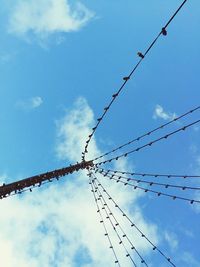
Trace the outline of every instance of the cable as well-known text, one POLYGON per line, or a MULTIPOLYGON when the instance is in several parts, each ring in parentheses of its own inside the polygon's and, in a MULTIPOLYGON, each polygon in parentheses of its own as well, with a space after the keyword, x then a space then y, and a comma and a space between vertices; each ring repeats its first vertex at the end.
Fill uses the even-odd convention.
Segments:
POLYGON ((99 193, 99 198, 101 198, 101 203, 103 199, 104 204, 103 205, 105 206, 105 210, 108 209, 107 213, 107 217, 109 216, 113 217, 114 221, 115 221, 114 226, 114 228, 118 228, 117 227, 121 230, 122 234, 122 237, 126 238, 131 247, 132 251, 133 249, 139 258, 140 258, 141 262, 142 263, 147 267, 148 267, 148 266, 145 260, 144 259, 133 244, 130 239, 124 231, 120 224, 117 220, 110 208, 105 199, 103 195, 95 181, 95 179, 93 179, 96 191, 97 189, 99 193))
POLYGON ((136 225, 129 217, 119 206, 114 200, 111 196, 107 191, 104 186, 100 183, 99 179, 93 174, 96 177, 94 178, 98 183, 98 184, 102 189, 104 194, 105 193, 107 195, 109 200, 112 201, 116 208, 122 213, 123 217, 124 217, 130 222, 131 226, 132 227, 136 229, 141 235, 141 237, 145 239, 153 248, 153 250, 155 250, 163 257, 173 266, 176 267, 176 265, 172 262, 170 258, 168 257, 156 246, 150 240, 136 225))
POLYGON ((105 231, 105 236, 107 237, 110 247, 108 248, 112 249, 113 255, 114 253, 115 260, 115 264, 119 264, 117 265, 120 267, 122 266, 120 264, 116 253, 111 240, 105 224, 103 217, 98 204, 97 199, 95 195, 95 191, 93 185, 91 181, 91 178, 89 183, 91 186, 91 190, 93 194, 97 209, 98 214, 99 212, 100 219, 101 217, 100 223, 102 223, 105 231))
POLYGON ((129 257, 134 266, 137 267, 137 266, 135 262, 131 256, 124 243, 118 232, 118 231, 115 226, 111 219, 111 218, 108 212, 107 211, 106 206, 107 208, 107 203, 102 201, 102 196, 99 192, 98 187, 96 185, 94 180, 92 180, 93 186, 94 190, 95 188, 95 192, 97 195, 97 200, 101 202, 101 204, 102 208, 100 209, 104 210, 106 217, 106 219, 108 219, 116 235, 119 240, 119 244, 122 245, 126 253, 126 257, 129 257))
POLYGON ((191 178, 200 178, 200 176, 196 175, 185 175, 181 174, 183 175, 171 174, 158 174, 146 173, 130 172, 114 170, 110 170, 110 169, 108 170, 100 168, 98 168, 98 170, 103 171, 114 173, 127 174, 133 176, 140 176, 145 177, 145 176, 149 177, 148 176, 157 178, 161 177, 170 178, 184 178, 182 179, 191 178))
POLYGON ((98 118, 97 121, 96 125, 92 128, 92 131, 90 135, 89 135, 85 145, 84 152, 82 152, 82 160, 85 161, 85 157, 88 152, 88 146, 91 140, 91 139, 99 126, 105 116, 113 103, 119 95, 125 86, 128 81, 132 76, 146 56, 150 51, 157 41, 161 35, 166 36, 167 34, 167 28, 172 21, 185 4, 187 1, 188 0, 184 0, 182 3, 168 21, 153 41, 144 53, 138 52, 138 57, 139 55, 140 59, 137 64, 136 64, 132 70, 129 75, 123 78, 124 81, 120 87, 117 92, 112 95, 112 98, 109 104, 105 107, 101 117, 98 118))
POLYGON ((158 183, 153 181, 149 181, 140 179, 136 179, 128 177, 121 176, 119 175, 113 174, 110 176, 109 177, 108 172, 104 171, 99 171, 97 172, 101 174, 105 177, 106 176, 110 178, 111 179, 115 177, 117 177, 119 181, 120 179, 125 180, 128 182, 131 181, 137 182, 138 184, 142 183, 147 184, 150 186, 162 186, 166 188, 166 189, 173 188, 184 190, 195 190, 199 191, 200 189, 200 187, 191 187, 182 185, 178 185, 162 183, 158 183))
POLYGON ((186 116, 200 109, 200 106, 197 107, 183 114, 164 124, 163 124, 152 130, 147 132, 140 136, 114 149, 108 152, 107 152, 100 156, 94 159, 95 160, 99 160, 99 159, 104 157, 121 149, 135 142, 139 141, 145 137, 152 135, 155 132, 162 129, 172 123, 177 121, 186 116))
MULTIPOLYGON (((130 154, 137 152, 142 149, 149 147, 162 140, 166 139, 171 136, 181 131, 183 131, 192 126, 200 122, 200 120, 196 120, 198 121, 193 122, 178 129, 163 136, 150 142, 143 145, 132 150, 122 154, 116 157, 111 158, 101 162, 95 164, 94 163, 95 167, 101 166, 99 165, 103 164, 114 161, 114 160, 118 160, 119 158, 126 157, 130 154)), ((95 161, 94 159, 93 161, 95 161)))
POLYGON ((190 202, 190 204, 196 203, 200 203, 200 200, 196 200, 182 197, 178 196, 165 193, 158 191, 153 190, 139 186, 134 185, 127 182, 124 182, 119 179, 117 179, 113 177, 107 175, 102 177, 107 177, 111 180, 116 180, 114 181, 119 182, 125 185, 125 186, 128 185, 134 188, 135 189, 139 189, 145 192, 145 193, 149 193, 148 192, 156 194, 159 198, 159 196, 164 196, 172 198, 174 200, 178 199, 181 200, 190 202))

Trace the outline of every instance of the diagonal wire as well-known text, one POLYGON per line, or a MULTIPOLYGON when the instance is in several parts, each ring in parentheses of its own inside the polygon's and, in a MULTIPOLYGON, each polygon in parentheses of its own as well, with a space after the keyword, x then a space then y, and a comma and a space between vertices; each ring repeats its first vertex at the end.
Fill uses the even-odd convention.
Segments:
POLYGON ((138 52, 138 57, 139 55, 140 59, 136 65, 133 68, 129 75, 123 78, 124 81, 120 87, 117 92, 112 95, 112 98, 109 104, 105 107, 101 117, 98 118, 97 121, 96 125, 92 128, 92 131, 90 135, 89 135, 85 145, 84 152, 82 152, 82 160, 85 161, 85 157, 88 152, 88 146, 94 134, 102 121, 113 103, 119 95, 127 83, 133 75, 145 57, 150 51, 153 47, 161 35, 166 36, 167 34, 167 29, 169 25, 174 19, 179 12, 185 4, 186 4, 187 0, 184 0, 182 3, 164 26, 156 37, 143 54, 140 52, 138 52))
POLYGON ((129 257, 134 266, 137 267, 136 263, 135 262, 131 256, 125 245, 112 220, 111 219, 111 218, 106 208, 107 204, 107 203, 102 201, 102 197, 101 192, 100 194, 97 185, 96 187, 95 181, 96 180, 92 179, 93 187, 95 190, 96 195, 97 193, 97 201, 98 199, 101 203, 102 208, 100 209, 104 210, 106 217, 106 219, 108 219, 116 235, 119 240, 119 244, 122 245, 126 253, 126 257, 129 257))
POLYGON ((165 189, 174 188, 182 190, 195 190, 199 191, 200 189, 200 187, 193 187, 182 185, 177 185, 165 183, 160 183, 152 181, 150 181, 139 179, 132 178, 123 176, 123 175, 112 174, 108 175, 109 173, 109 172, 105 170, 106 171, 102 171, 98 169, 97 168, 97 172, 101 174, 105 177, 106 176, 110 178, 111 179, 115 177, 117 177, 118 180, 123 179, 121 180, 126 180, 127 182, 132 181, 137 182, 137 184, 141 184, 140 183, 149 185, 150 186, 159 186, 167 188, 165 189))
POLYGON ((114 248, 110 237, 105 224, 102 213, 101 214, 100 208, 98 204, 98 202, 95 194, 95 190, 92 182, 90 178, 89 182, 90 180, 89 184, 91 185, 91 190, 93 194, 97 209, 97 213, 98 212, 101 219, 100 222, 101 223, 103 224, 103 227, 105 231, 105 236, 107 237, 110 247, 108 248, 112 249, 113 254, 115 259, 115 264, 116 264, 120 267, 121 267, 121 266, 118 259, 117 255, 114 248))
POLYGON ((98 183, 98 184, 102 189, 103 193, 105 193, 110 201, 112 201, 116 208, 122 213, 123 217, 124 217, 130 222, 131 226, 132 227, 136 229, 141 235, 141 237, 145 239, 153 248, 153 250, 155 250, 164 258, 173 266, 176 267, 176 265, 172 262, 170 258, 165 255, 158 247, 154 245, 152 241, 150 241, 150 240, 137 226, 129 217, 119 206, 107 191, 104 186, 100 183, 99 179, 93 174, 96 177, 94 178, 98 183))
POLYGON ((115 222, 115 226, 114 227, 116 228, 118 226, 122 233, 122 237, 126 238, 131 247, 132 251, 133 249, 139 258, 140 258, 142 264, 143 263, 144 263, 146 267, 148 267, 147 263, 146 262, 139 252, 138 251, 135 246, 127 235, 124 231, 123 229, 117 220, 115 216, 111 210, 104 197, 100 189, 99 188, 100 185, 98 184, 96 184, 95 179, 93 179, 96 190, 98 190, 99 194, 99 195, 101 198, 101 200, 104 204, 108 211, 107 212, 107 216, 112 216, 115 222))
MULTIPOLYGON (((32 185, 28 188, 22 189, 17 189, 12 192, 12 193, 4 195, 5 196, 0 196, 0 200, 6 198, 17 195, 21 194, 25 192, 32 192, 33 190, 46 184, 48 184, 56 180, 58 181, 59 179, 64 177, 68 175, 66 174, 59 174, 56 176, 52 177, 47 180, 42 181, 42 180, 32 185)), ((55 173, 57 171, 56 169, 55 173)))
POLYGON ((95 158, 94 160, 98 160, 104 157, 121 149, 131 144, 139 141, 145 137, 152 135, 155 132, 162 129, 171 124, 178 121, 182 118, 200 109, 200 106, 199 106, 181 115, 166 123, 161 125, 156 128, 145 133, 140 136, 139 136, 124 144, 108 152, 107 152, 100 156, 95 158))
POLYGON ((164 196, 172 198, 174 200, 178 199, 181 200, 189 202, 192 204, 195 203, 200 203, 200 200, 196 200, 188 198, 183 197, 170 194, 169 194, 162 192, 146 188, 140 186, 134 185, 128 182, 124 182, 119 179, 117 179, 111 176, 110 176, 107 175, 102 177, 106 177, 117 182, 119 182, 125 185, 125 186, 127 185, 133 187, 134 189, 138 189, 144 191, 145 193, 149 193, 148 192, 156 194, 159 198, 159 196, 164 196))
POLYGON ((151 177, 160 178, 158 177, 173 178, 184 178, 182 179, 191 178, 200 178, 200 175, 189 175, 181 174, 183 175, 171 174, 158 174, 146 173, 130 172, 124 171, 112 170, 108 169, 108 170, 100 168, 98 168, 98 170, 103 171, 105 171, 109 173, 114 173, 125 174, 133 176, 151 177))
POLYGON ((151 146, 160 141, 164 140, 173 135, 174 135, 179 132, 184 131, 188 128, 200 122, 200 120, 197 120, 176 130, 165 135, 159 138, 155 139, 152 141, 134 149, 124 153, 116 157, 111 158, 104 161, 99 162, 95 164, 96 167, 101 166, 99 165, 103 164, 114 161, 114 160, 118 160, 119 158, 126 157, 131 154, 143 149, 151 146))
POLYGON ((19 195, 26 192, 31 192, 35 189, 41 186, 42 185, 48 184, 52 182, 52 181, 56 179, 56 180, 60 180, 59 179, 58 177, 54 178, 53 178, 47 181, 42 182, 40 183, 36 186, 34 185, 29 188, 23 189, 21 190, 19 189, 12 193, 11 193, 8 195, 1 197, 0 196, 0 200, 4 200, 2 199, 10 197, 17 195, 19 195))

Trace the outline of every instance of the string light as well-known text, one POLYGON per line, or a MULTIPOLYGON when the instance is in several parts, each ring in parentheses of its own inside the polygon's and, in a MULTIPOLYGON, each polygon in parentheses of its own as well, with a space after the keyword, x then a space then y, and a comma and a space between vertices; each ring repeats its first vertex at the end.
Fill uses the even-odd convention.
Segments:
MULTIPOLYGON (((101 201, 103 207, 104 205, 107 217, 111 220, 110 218, 112 217, 114 221, 114 223, 112 223, 113 228, 116 228, 113 230, 118 231, 115 229, 119 228, 122 233, 122 237, 126 239, 130 245, 132 250, 134 250, 137 255, 140 259, 141 263, 142 263, 147 267, 148 267, 147 263, 141 255, 136 248, 135 244, 134 246, 133 244, 128 236, 124 231, 120 224, 111 210, 108 203, 106 201, 103 195, 94 179, 93 178, 93 183, 95 187, 98 192, 100 201, 101 201)), ((120 239, 120 245, 122 242, 121 237, 120 239)))
MULTIPOLYGON (((97 167, 103 164, 113 162, 111 161, 117 160, 123 157, 126 157, 131 154, 139 151, 145 148, 150 147, 156 143, 162 141, 162 140, 166 140, 167 138, 172 136, 182 131, 184 131, 188 128, 195 125, 196 124, 200 122, 200 120, 197 120, 176 130, 154 140, 147 143, 141 146, 129 151, 122 154, 118 156, 108 159, 107 160, 96 163, 94 166, 97 167)), ((94 159, 93 161, 95 161, 94 159)))
POLYGON ((183 197, 170 194, 169 194, 162 192, 154 190, 147 188, 142 187, 140 186, 134 185, 128 182, 124 182, 119 179, 119 178, 117 179, 111 176, 107 175, 103 175, 103 177, 106 177, 110 179, 108 180, 114 180, 118 183, 121 183, 125 185, 125 186, 127 185, 133 187, 133 189, 137 189, 141 190, 146 193, 150 192, 151 193, 155 194, 159 197, 160 196, 165 196, 170 198, 174 200, 178 199, 181 200, 189 202, 192 204, 195 203, 200 203, 200 200, 196 200, 188 198, 183 197))
POLYGON ((173 123, 178 121, 184 117, 187 116, 200 109, 200 106, 199 106, 181 115, 166 123, 161 125, 156 128, 145 133, 135 138, 130 141, 126 142, 125 144, 121 145, 116 148, 112 149, 111 151, 107 152, 100 156, 94 159, 95 161, 100 159, 125 147, 129 145, 139 141, 143 139, 148 136, 152 135, 155 132, 159 130, 163 129, 167 126, 173 123))
POLYGON ((146 173, 130 172, 125 171, 111 170, 110 169, 108 170, 100 168, 97 168, 96 171, 94 167, 95 172, 104 172, 102 171, 109 173, 114 173, 125 174, 133 176, 151 177, 160 178, 158 177, 173 178, 184 178, 182 179, 191 178, 200 178, 200 176, 198 175, 188 175, 184 174, 180 175, 174 174, 161 174, 155 173, 157 174, 150 173, 146 173))
POLYGON ((102 192, 101 190, 102 195, 105 194, 106 194, 108 198, 121 213, 123 217, 127 219, 130 223, 131 227, 133 227, 139 234, 140 232, 141 237, 143 238, 152 246, 153 250, 158 252, 162 257, 166 259, 168 263, 175 267, 177 266, 172 262, 170 258, 168 257, 151 241, 150 240, 137 226, 129 217, 120 207, 107 191, 104 186, 100 183, 99 179, 93 174, 95 178, 94 179, 98 182, 98 186, 102 188, 102 192))
POLYGON ((92 129, 92 131, 90 135, 89 135, 85 145, 84 152, 82 152, 82 160, 85 161, 85 157, 88 152, 88 147, 91 140, 94 134, 102 121, 114 102, 120 94, 121 92, 124 88, 127 83, 133 75, 139 66, 146 56, 150 51, 153 47, 161 35, 162 36, 166 36, 167 34, 167 29, 169 25, 174 19, 179 12, 185 4, 186 4, 187 0, 184 0, 182 3, 168 21, 162 28, 158 35, 156 37, 146 50, 144 53, 138 52, 139 60, 137 64, 135 65, 131 71, 128 76, 123 77, 123 82, 117 92, 112 95, 112 98, 108 105, 105 107, 103 112, 101 116, 97 119, 97 123, 96 124, 92 129))
POLYGON ((89 183, 91 187, 91 191, 92 191, 95 202, 96 203, 97 211, 101 219, 100 222, 102 224, 105 231, 105 235, 107 238, 110 246, 108 247, 113 250, 112 251, 114 255, 115 260, 115 264, 116 264, 120 267, 121 267, 121 266, 118 259, 117 255, 111 240, 110 236, 108 232, 105 224, 104 219, 101 212, 100 207, 99 207, 97 199, 95 195, 95 190, 91 179, 89 179, 89 183))
POLYGON ((106 176, 110 178, 111 180, 114 176, 115 177, 119 178, 116 180, 120 180, 120 179, 128 181, 126 182, 133 181, 138 183, 136 184, 144 183, 142 184, 146 184, 150 186, 159 186, 167 188, 165 189, 173 188, 183 190, 195 190, 199 191, 200 189, 200 187, 193 187, 182 185, 176 185, 172 184, 160 183, 152 181, 150 181, 139 179, 132 178, 128 177, 124 177, 123 175, 119 175, 113 174, 108 175, 108 173, 107 171, 103 171, 103 172, 99 170, 98 173, 102 174, 104 177, 106 176))

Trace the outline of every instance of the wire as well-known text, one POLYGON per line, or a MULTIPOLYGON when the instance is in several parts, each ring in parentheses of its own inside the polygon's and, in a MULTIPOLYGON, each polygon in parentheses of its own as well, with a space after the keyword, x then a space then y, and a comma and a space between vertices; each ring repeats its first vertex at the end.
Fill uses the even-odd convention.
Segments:
MULTIPOLYGON (((124 153, 116 157, 111 158, 101 162, 95 164, 94 163, 95 167, 101 166, 99 165, 103 164, 114 161, 114 160, 118 160, 119 158, 126 157, 130 154, 137 152, 142 149, 149 147, 162 140, 164 140, 173 135, 181 131, 183 131, 192 126, 200 122, 200 120, 196 120, 198 121, 193 122, 178 129, 163 136, 150 142, 145 144, 130 151, 124 153)), ((93 161, 95 161, 94 159, 93 161)))
POLYGON ((184 0, 182 3, 168 21, 153 41, 144 53, 138 52, 138 57, 139 55, 140 59, 136 65, 133 68, 129 75, 123 78, 124 81, 120 87, 117 92, 112 95, 112 98, 108 105, 108 106, 105 107, 101 117, 98 118, 97 121, 96 125, 92 128, 92 131, 90 135, 89 135, 85 145, 84 152, 82 152, 82 160, 85 161, 85 157, 88 152, 88 146, 94 134, 102 121, 110 108, 125 86, 132 76, 146 56, 150 51, 153 47, 161 35, 166 36, 167 34, 167 29, 169 25, 175 17, 185 4, 187 1, 188 0, 184 0))
POLYGON ((190 204, 196 203, 200 203, 200 200, 196 200, 188 198, 186 198, 178 196, 165 193, 158 191, 153 190, 139 186, 131 184, 131 183, 121 181, 120 179, 117 179, 113 177, 107 175, 102 177, 107 177, 111 180, 116 180, 114 181, 119 182, 125 185, 125 186, 128 185, 134 188, 135 189, 139 189, 145 192, 145 193, 149 193, 148 192, 156 194, 159 198, 159 196, 164 196, 172 198, 174 200, 178 199, 181 200, 190 202, 190 204))
POLYGON ((101 202, 102 208, 100 209, 104 210, 106 217, 106 219, 108 219, 116 235, 119 240, 119 244, 122 245, 126 253, 126 257, 129 257, 134 266, 137 267, 137 266, 135 262, 131 256, 124 243, 113 222, 112 221, 110 216, 106 208, 107 207, 107 203, 102 201, 102 197, 101 193, 99 193, 98 187, 96 185, 94 180, 92 180, 93 185, 95 190, 95 192, 97 195, 97 200, 99 200, 101 202))
POLYGON ((111 172, 114 173, 127 174, 133 176, 140 176, 145 177, 145 176, 149 177, 148 176, 157 178, 161 177, 172 178, 184 178, 182 179, 191 178, 200 178, 200 176, 196 175, 185 175, 181 174, 183 175, 171 174, 158 174, 146 173, 130 172, 114 170, 110 170, 110 169, 108 170, 100 168, 98 168, 98 170, 103 171, 105 171, 109 173, 111 172))
POLYGON ((197 107, 181 115, 166 123, 161 125, 154 129, 145 133, 138 137, 112 150, 100 156, 95 158, 94 160, 99 160, 99 159, 104 157, 121 149, 135 142, 137 142, 144 138, 145 137, 152 135, 155 132, 162 129, 167 126, 173 123, 174 122, 178 121, 182 118, 200 109, 200 106, 197 107))
MULTIPOLYGON (((115 221, 114 226, 114 228, 118 227, 121 231, 122 233, 122 237, 126 238, 128 242, 131 246, 131 249, 135 251, 137 255, 140 259, 143 264, 148 267, 147 263, 146 262, 144 259, 133 244, 130 239, 124 231, 120 224, 114 215, 106 201, 101 191, 95 181, 95 179, 92 180, 95 182, 93 182, 95 186, 95 189, 98 190, 99 194, 99 199, 100 197, 102 203, 102 199, 104 203, 103 205, 105 206, 105 210, 108 209, 107 213, 107 217, 113 217, 114 221, 115 221)), ((120 242, 121 244, 121 241, 120 242)))
POLYGON ((107 237, 110 247, 108 248, 112 249, 112 251, 114 255, 115 260, 115 264, 119 264, 117 265, 120 267, 122 266, 120 264, 116 253, 111 240, 105 224, 102 214, 99 207, 97 199, 95 195, 95 191, 93 185, 93 183, 91 182, 91 178, 89 183, 91 186, 91 190, 93 194, 95 202, 97 207, 97 212, 99 213, 100 219, 101 217, 100 223, 102 223, 105 231, 105 236, 107 237))
POLYGON ((93 174, 96 177, 94 178, 98 183, 98 184, 102 189, 104 194, 105 193, 107 195, 109 200, 112 201, 116 208, 122 213, 123 217, 124 217, 130 222, 131 226, 132 227, 136 229, 141 235, 141 237, 145 239, 153 248, 153 250, 155 250, 163 257, 173 266, 176 267, 176 265, 172 262, 170 258, 165 255, 158 247, 154 245, 152 241, 150 241, 150 240, 137 226, 129 217, 119 206, 107 191, 104 186, 100 183, 99 179, 93 174))
POLYGON ((131 181, 137 182, 138 184, 142 183, 147 184, 150 186, 162 186, 166 188, 166 189, 173 188, 184 190, 200 190, 200 187, 191 187, 182 185, 178 185, 162 183, 158 183, 153 181, 149 181, 140 179, 136 179, 128 177, 121 176, 119 175, 113 174, 110 176, 109 177, 108 172, 104 171, 103 172, 99 170, 98 173, 102 174, 104 177, 106 176, 110 178, 112 180, 113 177, 117 177, 119 181, 120 179, 125 180, 128 182, 131 181))

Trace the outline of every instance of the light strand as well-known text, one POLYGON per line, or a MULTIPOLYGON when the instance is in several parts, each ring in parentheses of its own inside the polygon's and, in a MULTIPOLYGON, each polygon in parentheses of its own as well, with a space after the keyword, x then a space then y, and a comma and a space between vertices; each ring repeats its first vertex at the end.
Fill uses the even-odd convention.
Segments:
POLYGON ((145 133, 129 141, 124 144, 117 147, 95 158, 94 160, 98 160, 100 159, 125 147, 136 142, 138 142, 146 137, 151 135, 155 132, 162 129, 171 124, 178 121, 182 118, 200 109, 200 106, 199 106, 181 115, 166 123, 161 125, 156 128, 145 133))
POLYGON ((134 66, 132 70, 128 76, 123 77, 123 82, 117 92, 112 95, 112 98, 108 105, 108 106, 105 107, 101 117, 98 118, 97 121, 96 125, 92 128, 92 131, 90 135, 89 135, 85 145, 84 150, 82 153, 82 160, 85 161, 85 157, 88 152, 88 147, 91 140, 94 134, 102 121, 110 108, 125 86, 130 79, 133 75, 139 66, 146 56, 150 51, 153 47, 161 35, 166 36, 167 34, 167 29, 169 25, 173 20, 178 13, 186 3, 187 1, 188 0, 184 0, 182 3, 164 26, 156 37, 143 54, 140 52, 138 52, 138 55, 140 59, 136 65, 134 66))
POLYGON ((95 202, 96 203, 97 211, 98 212, 101 219, 100 222, 103 226, 105 232, 105 236, 107 237, 110 247, 108 247, 112 250, 115 260, 115 264, 116 264, 120 267, 122 266, 120 264, 116 253, 111 240, 105 224, 102 214, 99 207, 97 199, 95 195, 95 190, 93 186, 93 184, 90 178, 89 183, 91 187, 91 191, 92 191, 95 202))
POLYGON ((146 188, 140 186, 134 185, 128 182, 124 182, 119 179, 117 179, 113 177, 107 175, 102 177, 106 177, 117 182, 117 183, 121 183, 125 185, 126 187, 127 185, 133 187, 133 189, 139 189, 139 190, 144 192, 147 193, 151 193, 156 194, 159 198, 159 196, 163 196, 168 197, 174 200, 178 199, 181 200, 186 201, 191 203, 189 204, 198 203, 199 205, 200 201, 200 200, 196 200, 188 198, 183 197, 170 194, 169 194, 162 192, 154 190, 147 188, 146 188))
POLYGON ((102 189, 104 194, 105 193, 108 197, 108 198, 122 214, 130 223, 132 225, 130 226, 137 230, 141 235, 141 237, 145 239, 153 248, 153 250, 155 250, 163 257, 168 261, 168 263, 175 267, 177 266, 172 262, 170 258, 168 257, 156 246, 154 244, 137 226, 129 217, 120 207, 111 196, 107 191, 104 186, 100 183, 99 179, 94 175, 96 177, 94 178, 98 183, 99 185, 102 189))
POLYGON ((182 179, 191 178, 200 178, 200 175, 188 175, 184 174, 180 175, 174 174, 163 174, 153 173, 155 174, 151 173, 131 172, 124 171, 114 170, 99 168, 98 169, 98 170, 103 171, 110 173, 110 172, 113 173, 125 174, 133 176, 151 177, 157 178, 161 177, 170 178, 184 178, 182 179))
MULTIPOLYGON (((182 131, 184 131, 190 127, 195 125, 196 124, 200 122, 200 120, 197 120, 193 122, 178 129, 165 135, 147 143, 143 145, 133 149, 118 156, 108 159, 104 161, 99 162, 95 164, 95 167, 97 167, 103 164, 113 162, 111 161, 117 160, 123 157, 126 157, 131 154, 139 151, 145 148, 150 147, 156 143, 160 142, 158 141, 166 140, 167 138, 172 136, 182 131)), ((95 161, 94 159, 93 161, 95 161)))
POLYGON ((193 187, 182 185, 176 185, 168 183, 160 183, 152 181, 150 181, 139 179, 132 178, 123 176, 123 175, 112 174, 108 175, 109 173, 110 172, 103 171, 103 172, 99 170, 98 173, 102 174, 104 176, 110 177, 111 180, 113 177, 117 177, 118 180, 123 179, 121 180, 126 180, 127 182, 132 181, 137 182, 137 184, 141 184, 140 183, 149 185, 150 186, 158 186, 165 187, 167 189, 173 188, 183 190, 195 190, 199 191, 200 189, 200 187, 193 187))
POLYGON ((121 230, 122 234, 123 237, 126 238, 131 247, 132 251, 133 249, 137 255, 140 259, 141 263, 142 263, 147 267, 148 267, 147 263, 146 262, 139 252, 138 251, 136 247, 132 242, 125 232, 124 231, 120 224, 111 210, 111 208, 110 208, 108 203, 106 201, 100 189, 99 188, 99 184, 96 184, 95 179, 92 180, 94 180, 95 188, 99 191, 99 195, 100 195, 102 200, 103 200, 105 206, 105 210, 106 209, 108 210, 107 215, 108 213, 110 217, 111 215, 115 222, 115 227, 117 227, 121 230))

